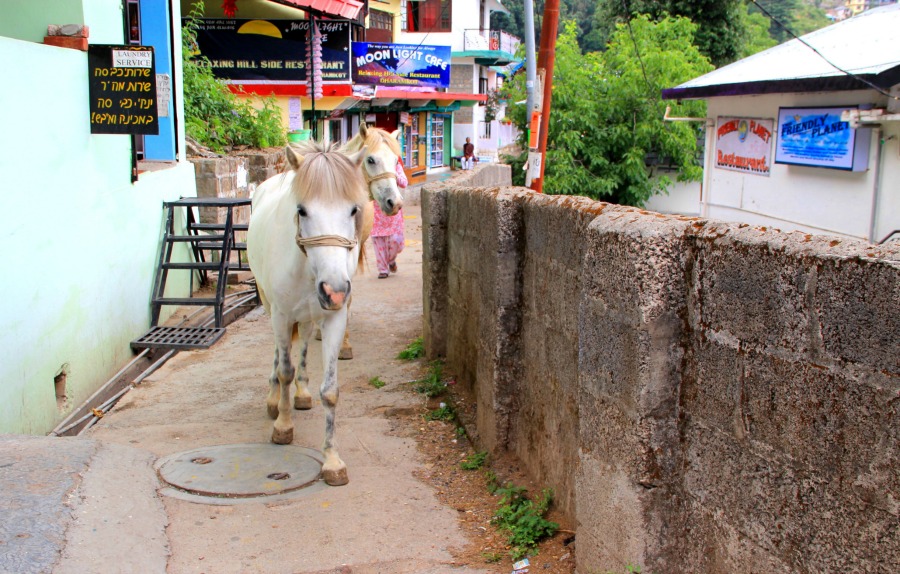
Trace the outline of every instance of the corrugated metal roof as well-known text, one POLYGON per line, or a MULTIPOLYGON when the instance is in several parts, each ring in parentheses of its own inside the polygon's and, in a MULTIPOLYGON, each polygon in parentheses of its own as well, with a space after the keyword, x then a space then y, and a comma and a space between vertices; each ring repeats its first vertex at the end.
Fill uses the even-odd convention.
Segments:
MULTIPOLYGON (((794 39, 704 75, 671 89, 663 90, 663 97, 667 99, 684 99, 726 95, 738 95, 820 90, 866 89, 866 85, 838 70, 800 41, 794 39)), ((893 4, 864 12, 859 15, 805 35, 801 38, 815 48, 823 56, 841 68, 885 88, 900 80, 900 13, 900 4, 893 4)))

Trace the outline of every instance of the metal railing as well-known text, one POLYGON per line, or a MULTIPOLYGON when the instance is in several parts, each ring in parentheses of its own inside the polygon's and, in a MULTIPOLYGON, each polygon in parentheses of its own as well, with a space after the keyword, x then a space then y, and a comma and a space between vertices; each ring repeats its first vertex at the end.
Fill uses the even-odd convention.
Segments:
POLYGON ((464 51, 476 50, 499 51, 514 55, 521 42, 520 39, 505 32, 498 30, 470 29, 464 31, 464 51))

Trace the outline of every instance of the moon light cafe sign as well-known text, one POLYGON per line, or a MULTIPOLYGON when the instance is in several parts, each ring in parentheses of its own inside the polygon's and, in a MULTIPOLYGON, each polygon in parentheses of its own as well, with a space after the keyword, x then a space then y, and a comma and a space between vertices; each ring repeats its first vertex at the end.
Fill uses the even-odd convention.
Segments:
POLYGON ((715 166, 719 168, 758 175, 770 176, 774 119, 759 119, 736 117, 719 117, 717 121, 715 166))
POLYGON ((127 45, 88 45, 90 129, 92 134, 131 134, 158 135, 159 129, 157 110, 157 91, 153 48, 127 45))
MULTIPOLYGON (((307 55, 309 48, 309 20, 298 20, 201 19, 197 33, 197 47, 200 54, 205 57, 214 75, 222 79, 241 81, 268 82, 305 82, 307 78, 307 55)), ((321 70, 323 83, 348 83, 350 79, 350 21, 317 20, 316 24, 321 36, 322 59, 321 70)))
POLYGON ((451 51, 449 46, 410 45, 382 43, 352 42, 353 79, 354 83, 389 86, 447 88, 450 84, 450 67, 451 51))

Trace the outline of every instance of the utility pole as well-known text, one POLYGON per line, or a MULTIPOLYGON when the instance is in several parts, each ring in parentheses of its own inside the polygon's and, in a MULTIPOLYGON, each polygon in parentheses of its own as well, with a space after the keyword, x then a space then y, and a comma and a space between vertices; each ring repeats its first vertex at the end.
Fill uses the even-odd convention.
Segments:
POLYGON ((546 0, 542 26, 540 51, 538 58, 538 66, 543 72, 543 104, 540 119, 538 156, 540 162, 538 178, 533 180, 531 187, 534 191, 542 193, 544 176, 545 160, 551 108, 556 39, 558 31, 559 7, 559 0, 546 0))

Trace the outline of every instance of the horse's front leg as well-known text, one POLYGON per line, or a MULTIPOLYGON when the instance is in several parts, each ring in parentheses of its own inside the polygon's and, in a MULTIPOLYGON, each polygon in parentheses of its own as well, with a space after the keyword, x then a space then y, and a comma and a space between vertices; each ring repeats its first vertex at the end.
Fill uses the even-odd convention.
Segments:
POLYGON ((337 360, 346 327, 347 311, 345 307, 339 311, 327 314, 322 329, 323 338, 322 346, 324 377, 320 390, 321 398, 325 410, 326 418, 325 438, 323 449, 325 460, 322 468, 324 481, 331 486, 340 486, 348 483, 349 479, 345 463, 341 460, 336 447, 334 438, 335 418, 335 410, 339 394, 337 375, 337 360))
POLYGON ((272 323, 276 346, 275 359, 272 376, 270 378, 270 391, 267 400, 267 406, 270 417, 274 414, 276 419, 273 427, 272 442, 279 444, 290 444, 293 440, 293 423, 291 417, 290 393, 295 371, 292 365, 290 355, 294 323, 279 313, 272 313, 272 323))
POLYGON ((300 338, 299 369, 297 369, 295 382, 296 388, 296 393, 294 397, 294 409, 301 410, 307 410, 312 408, 312 397, 308 389, 309 379, 307 369, 307 352, 311 335, 316 326, 312 321, 307 323, 302 323, 298 325, 298 334, 300 338))

